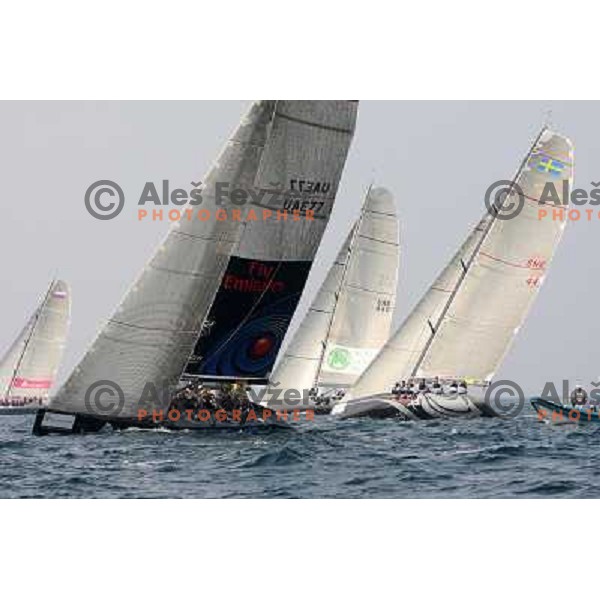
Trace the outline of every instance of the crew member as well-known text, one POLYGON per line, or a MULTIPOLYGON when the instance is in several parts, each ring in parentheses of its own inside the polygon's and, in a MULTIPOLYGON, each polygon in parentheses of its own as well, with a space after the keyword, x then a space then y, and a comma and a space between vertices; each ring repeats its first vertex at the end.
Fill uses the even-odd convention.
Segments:
POLYGON ((586 404, 587 398, 587 393, 579 383, 573 391, 570 396, 571 402, 573 406, 581 406, 586 404))

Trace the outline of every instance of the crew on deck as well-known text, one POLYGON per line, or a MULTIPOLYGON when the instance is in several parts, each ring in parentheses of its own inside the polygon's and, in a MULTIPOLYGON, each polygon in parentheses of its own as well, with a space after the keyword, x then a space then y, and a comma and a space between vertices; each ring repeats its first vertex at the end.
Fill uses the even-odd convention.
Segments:
POLYGON ((571 394, 570 399, 573 406, 582 406, 586 404, 588 396, 587 393, 579 383, 575 388, 571 394))
POLYGON ((459 381, 455 379, 442 381, 437 376, 431 380, 422 378, 397 381, 390 392, 400 400, 409 399, 414 399, 420 394, 432 394, 449 396, 460 395, 464 395, 468 393, 468 387, 467 382, 463 379, 459 381))
POLYGON ((0 399, 0 407, 9 408, 16 408, 27 407, 42 406, 44 402, 44 398, 35 396, 31 397, 13 396, 9 397, 4 397, 0 399))
MULTIPOLYGON (((316 409, 322 413, 328 413, 331 409, 334 403, 339 402, 344 396, 347 391, 343 388, 338 388, 333 391, 330 390, 320 394, 318 388, 313 388, 316 392, 316 396, 312 397, 316 409)), ((309 391, 309 398, 311 398, 311 394, 313 390, 309 391)))
POLYGON ((219 389, 213 389, 206 387, 200 383, 190 383, 184 388, 176 393, 171 402, 168 411, 176 410, 182 413, 187 411, 191 411, 195 417, 200 410, 207 410, 211 412, 223 410, 231 417, 233 410, 242 410, 242 420, 244 420, 251 406, 244 385, 238 383, 221 385, 219 389))

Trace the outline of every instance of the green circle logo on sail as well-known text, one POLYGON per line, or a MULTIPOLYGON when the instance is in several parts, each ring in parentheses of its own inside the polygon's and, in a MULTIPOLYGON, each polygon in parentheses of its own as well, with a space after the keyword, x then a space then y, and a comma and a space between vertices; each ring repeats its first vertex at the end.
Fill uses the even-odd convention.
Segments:
POLYGON ((351 353, 346 349, 337 347, 332 350, 329 354, 327 361, 329 367, 335 370, 343 370, 347 368, 351 363, 351 353))

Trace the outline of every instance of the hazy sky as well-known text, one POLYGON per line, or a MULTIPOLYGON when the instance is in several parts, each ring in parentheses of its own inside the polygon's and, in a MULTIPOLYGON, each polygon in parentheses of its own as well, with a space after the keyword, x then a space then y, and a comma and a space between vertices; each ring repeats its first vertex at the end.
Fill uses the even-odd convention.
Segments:
MULTIPOLYGON (((191 181, 201 179, 245 110, 248 102, 3 102, 0 106, 0 161, 2 172, 2 210, 0 224, 3 300, 0 315, 0 354, 13 341, 55 274, 71 283, 73 294, 72 324, 60 378, 72 369, 168 228, 168 223, 137 222, 137 201, 146 181, 170 180, 172 186, 189 189, 191 181), (125 209, 115 220, 97 221, 84 208, 84 192, 91 183, 104 178, 119 182, 127 198, 125 209)), ((361 102, 356 132, 333 215, 297 317, 305 310, 357 212, 370 181, 388 187, 395 196, 401 217, 402 259, 395 324, 404 318, 482 214, 484 191, 495 180, 511 178, 550 109, 552 126, 575 141, 575 186, 590 190, 590 181, 600 181, 600 140, 596 134, 600 116, 600 102, 372 102, 361 102)), ((600 284, 596 271, 600 222, 569 224, 541 293, 498 375, 513 378, 531 392, 540 391, 544 380, 576 379, 586 384, 600 375, 600 352, 596 346, 600 329, 595 313, 600 284)))

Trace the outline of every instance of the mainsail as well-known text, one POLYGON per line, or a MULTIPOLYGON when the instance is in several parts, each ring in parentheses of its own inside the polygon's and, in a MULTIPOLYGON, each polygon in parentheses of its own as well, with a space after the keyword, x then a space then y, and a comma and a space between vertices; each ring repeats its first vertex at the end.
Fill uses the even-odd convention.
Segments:
POLYGON ((184 377, 199 377, 210 380, 245 380, 253 382, 265 381, 270 374, 278 352, 304 288, 316 252, 329 219, 354 130, 356 114, 356 103, 343 101, 313 101, 301 102, 277 101, 270 132, 257 173, 255 188, 259 193, 250 203, 250 210, 261 216, 265 210, 272 212, 274 218, 247 220, 239 244, 230 260, 203 330, 184 373, 184 377))
POLYGON ((47 399, 54 382, 64 350, 69 325, 70 311, 70 292, 67 284, 63 281, 53 281, 40 304, 26 325, 0 362, 0 396, 6 405, 17 399, 24 400, 35 398, 43 401, 47 399))
MULTIPOLYGON (((270 185, 279 185, 288 191, 293 181, 330 176, 332 188, 338 181, 333 177, 339 172, 331 168, 331 156, 336 155, 342 167, 349 145, 348 135, 337 145, 329 142, 321 148, 314 149, 315 137, 306 133, 322 115, 334 119, 338 110, 348 117, 344 123, 352 131, 356 107, 355 103, 262 101, 253 104, 204 180, 202 188, 203 210, 227 212, 227 218, 204 220, 182 220, 173 226, 108 322, 104 325, 90 348, 50 405, 51 410, 116 418, 133 418, 141 406, 146 409, 163 408, 168 403, 171 390, 176 386, 201 332, 211 326, 208 315, 235 248, 237 258, 268 259, 271 245, 266 238, 276 233, 267 225, 259 232, 238 213, 248 213, 250 205, 239 206, 240 194, 253 199, 270 185), (301 129, 276 127, 277 112, 293 115, 301 129), (101 402, 92 395, 95 384, 112 390, 112 403, 106 397, 101 402), (323 172, 312 166, 305 174, 304 168, 315 163, 315 153, 323 159, 323 172), (312 161, 301 160, 312 155, 312 161)), ((299 226, 306 235, 285 239, 281 231, 279 242, 286 249, 275 259, 304 258, 300 249, 317 236, 312 228, 299 226)))
POLYGON ((515 179, 517 186, 500 204, 507 206, 517 201, 519 188, 522 192, 523 206, 519 213, 507 219, 499 206, 482 220, 410 315, 357 382, 346 401, 389 391, 396 381, 410 376, 462 378, 474 382, 482 383, 491 379, 502 361, 539 290, 566 225, 561 219, 540 218, 539 210, 548 185, 552 186, 563 207, 569 202, 564 192, 571 188, 573 173, 573 148, 569 139, 557 133, 544 129, 527 155, 515 179))
MULTIPOLYGON (((373 188, 368 191, 359 219, 348 235, 317 295, 272 375, 271 386, 283 391, 293 389, 308 390, 314 387, 350 387, 364 370, 388 338, 395 304, 399 257, 399 230, 394 198, 385 188, 373 188)), ((268 394, 266 400, 269 405, 272 398, 268 394)))

